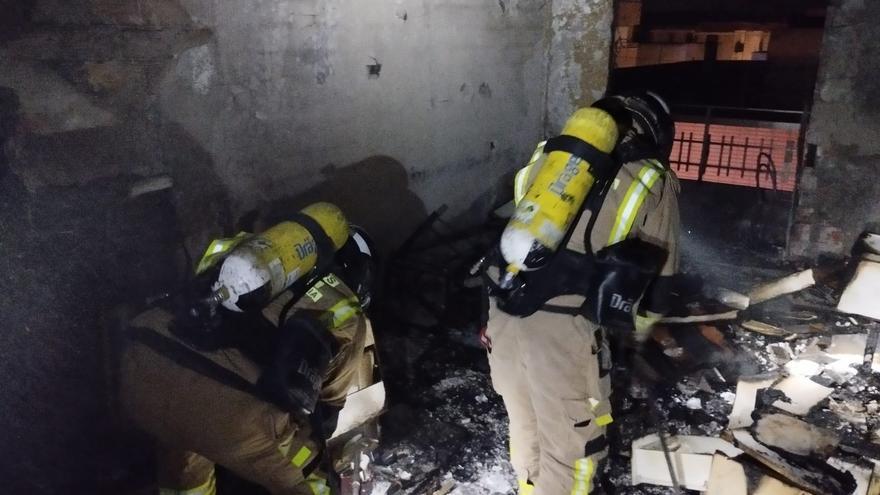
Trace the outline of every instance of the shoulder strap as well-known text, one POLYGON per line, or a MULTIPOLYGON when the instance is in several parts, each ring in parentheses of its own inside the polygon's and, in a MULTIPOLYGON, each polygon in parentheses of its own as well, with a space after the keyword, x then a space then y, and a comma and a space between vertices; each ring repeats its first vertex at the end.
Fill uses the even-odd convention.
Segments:
POLYGON ((325 270, 334 257, 335 251, 332 241, 318 222, 311 217, 301 212, 296 212, 289 220, 299 224, 305 228, 313 238, 316 244, 316 251, 317 255, 316 268, 320 271, 325 270))
POLYGON ((285 321, 287 315, 292 307, 305 293, 309 287, 330 272, 336 257, 333 242, 316 220, 301 212, 292 215, 291 220, 303 226, 315 240, 317 258, 315 266, 286 289, 294 295, 284 306, 279 315, 278 325, 285 321))
POLYGON ((590 172, 597 178, 606 178, 613 173, 616 173, 616 169, 615 164, 610 155, 599 150, 590 144, 578 138, 567 135, 562 135, 549 139, 544 146, 544 153, 548 154, 555 151, 562 151, 567 152, 587 162, 590 166, 590 172))
POLYGON ((250 395, 267 402, 274 403, 261 389, 238 374, 220 365, 191 348, 152 329, 143 327, 131 327, 129 332, 132 339, 146 346, 162 356, 172 361, 176 364, 213 380, 223 385, 250 395))
POLYGON ((589 254, 592 250, 590 240, 590 236, 597 217, 603 203, 610 187, 620 168, 620 164, 614 161, 611 161, 614 171, 610 176, 596 177, 596 181, 582 204, 574 222, 569 228, 565 236, 559 245, 561 249, 565 249, 569 242, 578 222, 584 211, 589 210, 591 215, 585 230, 585 248, 589 254))
POLYGON ((596 185, 590 192, 585 202, 584 208, 589 210, 591 214, 590 218, 585 230, 585 236, 584 243, 585 249, 592 252, 591 235, 594 226, 600 211, 611 185, 615 177, 611 177, 596 185))

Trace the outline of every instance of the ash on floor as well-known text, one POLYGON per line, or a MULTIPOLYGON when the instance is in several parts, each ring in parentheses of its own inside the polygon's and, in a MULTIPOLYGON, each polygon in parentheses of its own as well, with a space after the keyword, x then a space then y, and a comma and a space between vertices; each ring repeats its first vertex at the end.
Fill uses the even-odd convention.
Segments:
POLYGON ((385 366, 385 380, 390 392, 389 409, 382 419, 382 442, 375 456, 376 481, 373 491, 375 495, 394 494, 422 494, 445 490, 461 495, 505 494, 515 492, 516 482, 507 452, 507 419, 501 398, 492 389, 484 350, 480 347, 476 330, 451 330, 387 336, 381 344, 387 349, 402 349, 405 356, 396 363, 411 371, 409 376, 397 376, 392 366, 385 366))

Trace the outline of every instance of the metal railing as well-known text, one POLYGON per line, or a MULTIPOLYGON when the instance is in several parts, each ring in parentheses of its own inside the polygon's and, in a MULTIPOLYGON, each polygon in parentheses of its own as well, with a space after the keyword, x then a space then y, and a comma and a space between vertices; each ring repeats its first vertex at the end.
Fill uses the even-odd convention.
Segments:
POLYGON ((676 107, 676 121, 680 123, 679 127, 700 126, 702 133, 697 130, 677 132, 670 161, 674 169, 687 179, 725 183, 776 190, 781 187, 786 190, 793 190, 800 159, 799 146, 800 125, 792 122, 800 120, 801 112, 760 109, 738 109, 727 107, 691 107, 676 107), (768 128, 788 130, 783 135, 784 139, 750 137, 748 131, 768 128), (698 116, 692 111, 683 113, 683 109, 698 110, 702 115, 698 116), (762 116, 762 119, 743 118, 744 114, 748 116, 762 116))

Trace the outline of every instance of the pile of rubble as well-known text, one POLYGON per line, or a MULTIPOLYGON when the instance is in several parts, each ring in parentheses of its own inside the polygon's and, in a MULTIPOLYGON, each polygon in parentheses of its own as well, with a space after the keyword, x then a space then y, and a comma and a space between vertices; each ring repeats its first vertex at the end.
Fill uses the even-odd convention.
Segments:
MULTIPOLYGON (((867 249, 845 266, 807 270, 757 287, 747 294, 715 289, 716 308, 706 302, 692 305, 685 315, 668 318, 668 329, 654 335, 653 350, 670 365, 667 370, 653 370, 659 375, 679 374, 675 387, 654 385, 643 387, 630 383, 618 406, 623 449, 619 454, 629 462, 611 462, 609 475, 613 486, 632 485, 632 493, 678 493, 688 489, 711 495, 793 494, 880 495, 880 356, 875 354, 880 328, 880 260, 877 249, 867 249), (652 434, 638 427, 646 415, 653 416, 652 434), (653 485, 672 487, 662 492, 655 492, 653 485), (629 473, 621 470, 623 464, 629 464, 629 473)), ((876 242, 878 238, 869 236, 864 243, 876 242)))
MULTIPOLYGON (((643 353, 617 353, 613 426, 609 432, 611 451, 602 476, 604 492, 616 495, 654 495, 701 492, 711 495, 762 495, 806 493, 880 495, 880 475, 871 459, 880 459, 880 358, 873 358, 879 334, 880 241, 873 236, 874 248, 866 248, 844 264, 818 267, 756 285, 755 281, 775 278, 769 269, 737 277, 742 293, 722 289, 699 287, 681 299, 688 302, 667 318, 643 353)), ((467 270, 449 261, 469 258, 461 254, 480 251, 469 238, 465 244, 422 259, 423 252, 413 248, 406 265, 396 266, 389 289, 398 296, 376 325, 399 331, 383 334, 384 379, 391 390, 389 409, 383 420, 383 440, 373 458, 374 494, 484 495, 516 492, 516 481, 506 455, 506 415, 500 398, 491 390, 485 353, 479 346, 474 318, 479 292, 453 278, 467 270)))

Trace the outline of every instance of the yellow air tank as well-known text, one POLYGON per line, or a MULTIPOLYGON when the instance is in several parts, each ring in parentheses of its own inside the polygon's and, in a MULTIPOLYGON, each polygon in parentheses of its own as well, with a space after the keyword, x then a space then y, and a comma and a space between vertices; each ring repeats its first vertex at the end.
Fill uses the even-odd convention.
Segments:
MULTIPOLYGON (((592 173, 590 164, 580 158, 565 151, 556 150, 544 154, 534 166, 539 167, 533 181, 518 204, 514 214, 503 232, 500 244, 501 253, 507 265, 501 287, 510 287, 513 278, 521 271, 530 271, 543 267, 556 250, 574 221, 596 179, 592 173)), ((618 136, 617 124, 609 114, 597 108, 581 108, 575 112, 565 125, 562 134, 576 138, 589 144, 601 152, 610 153, 616 144, 618 136)))
MULTIPOLYGON (((319 244, 306 226, 294 221, 287 221, 278 224, 259 234, 247 237, 236 244, 222 262, 218 278, 213 287, 215 298, 226 308, 235 311, 262 307, 301 277, 307 274, 317 264, 319 244)), ((303 209, 301 213, 310 218, 320 227, 332 243, 333 252, 341 248, 349 236, 349 224, 339 208, 329 203, 322 202, 313 204, 303 209)), ((334 253, 321 253, 322 256, 332 256, 334 253)))

